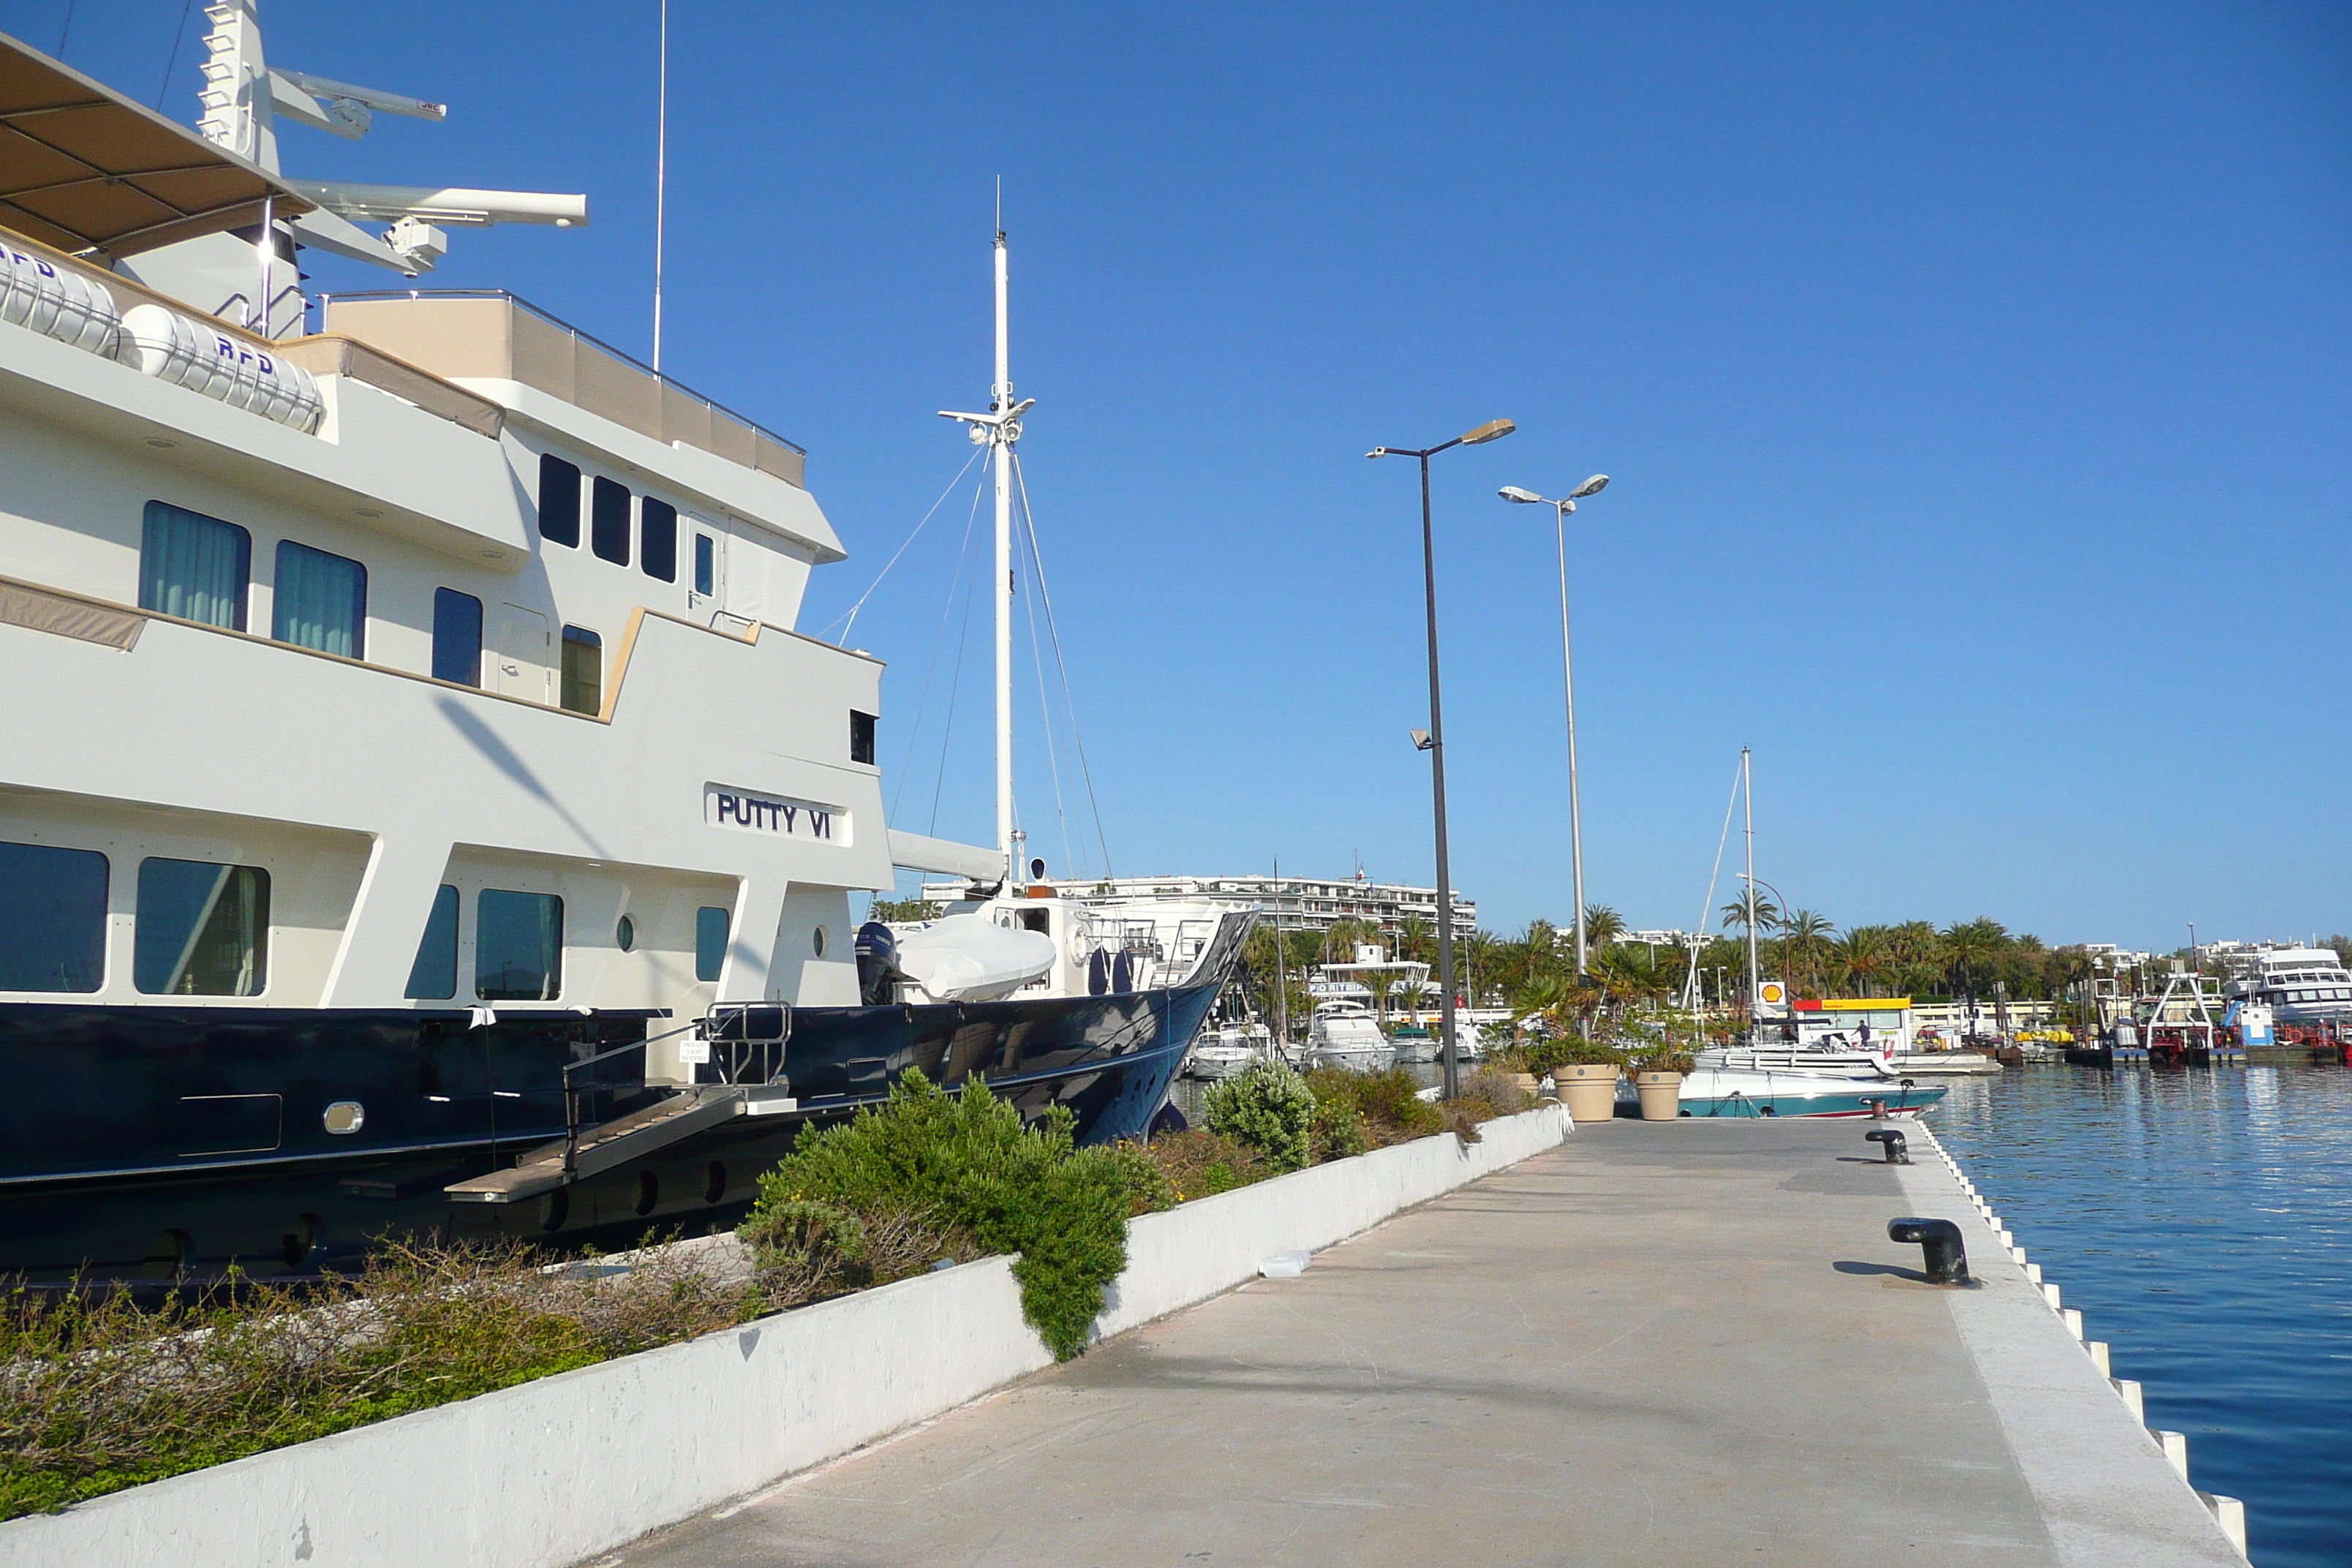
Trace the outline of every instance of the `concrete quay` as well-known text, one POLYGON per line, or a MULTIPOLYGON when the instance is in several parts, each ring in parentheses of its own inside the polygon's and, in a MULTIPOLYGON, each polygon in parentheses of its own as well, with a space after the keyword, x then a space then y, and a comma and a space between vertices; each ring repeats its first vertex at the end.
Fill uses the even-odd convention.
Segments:
POLYGON ((1896 1560, 1983 1564, 2242 1564, 2244 1561, 1915 1127, 1911 1166, 1881 1164, 1861 1121, 1697 1121, 1607 1123, 1322 1252, 1298 1279, 1256 1281, 1129 1332, 941 1419, 598 1559, 637 1568, 861 1568, 865 1565, 1324 1563, 1363 1565, 1622 1563, 1881 1564, 1896 1560), (1937 1289, 1919 1279, 1920 1251, 1887 1241, 1886 1220, 1908 1213, 1958 1222, 1979 1289, 1937 1289))

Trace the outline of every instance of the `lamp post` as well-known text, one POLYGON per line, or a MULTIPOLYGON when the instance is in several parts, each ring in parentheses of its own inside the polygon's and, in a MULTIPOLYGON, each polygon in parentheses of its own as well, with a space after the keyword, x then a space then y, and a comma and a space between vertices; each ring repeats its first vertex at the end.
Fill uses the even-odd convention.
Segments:
POLYGON ((1490 420, 1459 437, 1424 450, 1377 446, 1366 457, 1409 456, 1419 459, 1423 511, 1428 669, 1430 687, 1430 730, 1412 731, 1415 745, 1432 757, 1441 1000, 1441 1060, 1443 1092, 1449 1100, 1458 1094, 1459 1078, 1455 1049, 1455 1007, 1453 961, 1452 906, 1447 847, 1441 700, 1429 469, 1430 457, 1458 446, 1485 444, 1512 433, 1516 426, 1507 417, 1490 420))
POLYGON ((1563 664, 1570 805, 1573 878, 1575 973, 1580 986, 1587 973, 1587 921, 1580 839, 1580 819, 1565 544, 1565 515, 1576 510, 1576 501, 1600 492, 1609 482, 1608 476, 1596 473, 1563 499, 1553 500, 1517 487, 1505 487, 1498 492, 1503 499, 1519 504, 1554 504, 1559 546, 1560 599, 1562 616, 1563 664))

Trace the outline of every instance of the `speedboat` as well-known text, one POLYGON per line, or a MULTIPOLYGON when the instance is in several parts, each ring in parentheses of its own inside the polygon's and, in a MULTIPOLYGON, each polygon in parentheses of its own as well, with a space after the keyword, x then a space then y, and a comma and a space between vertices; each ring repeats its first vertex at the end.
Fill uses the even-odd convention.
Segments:
POLYGON ((1409 1024, 1398 1026, 1391 1035, 1397 1062, 1404 1063, 1426 1063, 1437 1060, 1440 1055, 1440 1047, 1431 1030, 1421 1025, 1409 1024))
POLYGON ((1270 1037, 1263 1026, 1227 1024, 1219 1027, 1213 1038, 1206 1038, 1193 1047, 1183 1070, 1186 1077, 1215 1082, 1238 1076, 1255 1062, 1270 1055, 1270 1037))
POLYGON ((1832 1075, 1819 1071, 1748 1070, 1701 1066, 1683 1078, 1679 1089, 1679 1115, 1685 1117, 1827 1117, 1919 1116, 1934 1107, 1948 1090, 1946 1085, 1917 1085, 1906 1079, 1832 1075))
POLYGON ((1396 1048, 1381 1032, 1371 1011, 1360 1004, 1345 1001, 1328 1001, 1318 1005, 1314 1012, 1307 1056, 1309 1066, 1324 1066, 1365 1072, 1383 1072, 1397 1063, 1396 1048))

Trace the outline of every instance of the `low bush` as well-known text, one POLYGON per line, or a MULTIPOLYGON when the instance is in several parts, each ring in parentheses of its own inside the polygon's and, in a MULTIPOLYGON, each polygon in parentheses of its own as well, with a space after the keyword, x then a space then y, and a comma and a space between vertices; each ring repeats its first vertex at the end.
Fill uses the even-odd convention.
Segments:
POLYGON ((1445 1131, 1449 1121, 1434 1103, 1419 1100, 1421 1087, 1407 1070, 1397 1067, 1381 1073, 1360 1073, 1334 1068, 1318 1068, 1307 1075, 1307 1083, 1318 1102, 1350 1108, 1359 1118, 1368 1148, 1379 1148, 1445 1131))
POLYGON ((1227 1136, 1202 1128, 1157 1135, 1135 1152, 1151 1163, 1169 1183, 1175 1201, 1181 1202, 1233 1190, 1279 1174, 1251 1147, 1227 1136))
POLYGON ((1310 1161, 1317 1098, 1305 1079, 1281 1061, 1255 1061, 1239 1076, 1210 1089, 1202 1100, 1204 1115, 1210 1130, 1249 1146, 1276 1173, 1303 1169, 1310 1161))
POLYGON ((1367 1152, 1371 1146, 1362 1114, 1352 1100, 1318 1096, 1313 1120, 1312 1133, 1314 1157, 1318 1163, 1351 1157, 1367 1152))
POLYGON ((0 1320, 0 1517, 15 1517, 454 1401, 726 1327, 753 1314, 754 1295, 744 1282, 709 1276, 687 1260, 656 1255, 625 1272, 549 1271, 541 1255, 514 1244, 443 1247, 392 1241, 358 1275, 300 1293, 233 1279, 229 1289, 142 1305, 127 1291, 45 1292, 16 1288, 0 1320))
POLYGON ((1172 1205, 1174 1187, 1156 1165, 1132 1150, 1075 1147, 1072 1114, 1056 1105, 1033 1129, 976 1079, 952 1097, 912 1068, 893 1086, 887 1100, 846 1122, 802 1135, 790 1155, 760 1180, 760 1200, 738 1234, 779 1258, 803 1257, 802 1268, 871 1269, 871 1233, 854 1242, 848 1222, 878 1212, 918 1215, 940 1237, 964 1237, 983 1252, 1015 1253, 1024 1316, 1059 1360, 1082 1352, 1088 1326, 1102 1309, 1104 1287, 1126 1266, 1125 1222, 1131 1215, 1172 1205), (869 1249, 861 1262, 844 1248, 861 1245, 869 1249))

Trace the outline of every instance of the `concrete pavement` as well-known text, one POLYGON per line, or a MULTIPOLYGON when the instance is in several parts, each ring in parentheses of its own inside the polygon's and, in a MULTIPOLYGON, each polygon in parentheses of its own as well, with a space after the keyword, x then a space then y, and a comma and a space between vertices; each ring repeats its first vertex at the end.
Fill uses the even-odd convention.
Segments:
MULTIPOLYGON (((2218 1532, 2196 1536, 2194 1499, 2168 1473, 2107 1452, 2070 1457, 2068 1432, 2025 1421, 1989 1392, 1948 1293, 1917 1281, 1918 1251, 1885 1240, 1886 1219, 1924 1206, 1862 1141, 1862 1121, 1612 1122, 1320 1254, 1300 1279, 1256 1282, 1113 1341, 927 1426, 601 1560, 651 1568, 864 1568, 867 1565, 1344 1563, 1370 1568, 1558 1563, 1873 1564, 1965 1560, 1984 1568, 2096 1562, 2236 1563, 2218 1532), (2032 1467, 2107 1461, 2127 1521, 2135 1485, 2174 1490, 2146 1541, 2053 1537, 2019 1449, 2032 1467)), ((1988 1247, 1970 1247, 1989 1290, 2029 1290, 1988 1247)))

